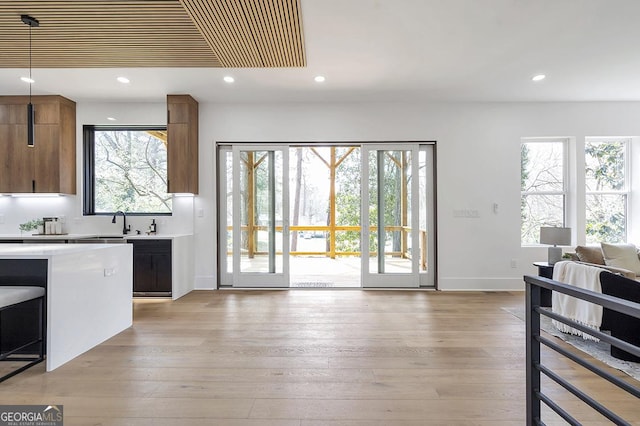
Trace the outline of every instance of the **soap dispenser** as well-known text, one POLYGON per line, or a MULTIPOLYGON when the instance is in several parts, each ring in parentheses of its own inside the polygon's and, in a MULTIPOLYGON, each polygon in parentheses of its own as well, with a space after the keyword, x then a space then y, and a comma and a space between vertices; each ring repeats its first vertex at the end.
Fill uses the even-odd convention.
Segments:
POLYGON ((155 219, 152 219, 152 222, 149 228, 150 234, 156 235, 157 229, 155 219))

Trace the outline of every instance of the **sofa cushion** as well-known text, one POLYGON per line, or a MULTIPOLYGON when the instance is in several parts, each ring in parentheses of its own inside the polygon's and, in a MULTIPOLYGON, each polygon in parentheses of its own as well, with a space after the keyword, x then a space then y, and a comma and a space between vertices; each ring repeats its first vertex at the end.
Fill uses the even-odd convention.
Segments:
POLYGON ((636 275, 640 275, 640 260, 638 256, 636 247, 632 244, 615 244, 601 243, 602 252, 605 260, 605 265, 627 269, 636 273, 636 275))
POLYGON ((578 259, 582 262, 596 264, 605 265, 605 259, 604 259, 601 247, 597 246, 576 246, 576 252, 578 259))
POLYGON ((45 292, 45 289, 41 287, 29 286, 0 286, 0 308, 2 308, 27 301, 44 296, 45 292))
POLYGON ((577 261, 581 261, 580 260, 578 256, 577 253, 571 252, 565 252, 562 257, 563 260, 577 261))

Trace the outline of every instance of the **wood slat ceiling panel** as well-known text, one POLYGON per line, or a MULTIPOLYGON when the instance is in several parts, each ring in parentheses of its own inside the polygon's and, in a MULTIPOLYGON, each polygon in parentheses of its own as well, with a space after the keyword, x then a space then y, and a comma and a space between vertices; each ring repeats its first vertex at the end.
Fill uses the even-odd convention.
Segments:
POLYGON ((306 63, 300 15, 300 0, 220 0, 216 1, 200 0, 180 0, 213 51, 217 53, 223 67, 304 67, 306 63))
POLYGON ((0 38, 2 45, 0 52, 0 68, 29 68, 29 27, 21 22, 20 14, 29 14, 40 21, 40 27, 32 29, 32 68, 150 67, 300 67, 306 64, 302 35, 299 0, 146 0, 132 1, 42 0, 30 1, 0 1, 0 38))
POLYGON ((39 1, 0 1, 0 39, 3 45, 0 51, 0 66, 7 68, 27 68, 29 63, 28 47, 29 27, 21 22, 20 14, 28 14, 39 20, 40 26, 32 29, 32 59, 34 68, 149 67, 219 67, 220 63, 183 8, 177 0, 122 1, 62 1, 43 0, 39 1))

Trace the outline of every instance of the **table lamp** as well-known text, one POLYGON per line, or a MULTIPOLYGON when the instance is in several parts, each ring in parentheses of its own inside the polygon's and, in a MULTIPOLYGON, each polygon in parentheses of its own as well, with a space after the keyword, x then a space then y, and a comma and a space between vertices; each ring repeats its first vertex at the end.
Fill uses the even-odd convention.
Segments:
POLYGON ((556 246, 566 246, 571 244, 571 228, 557 227, 540 227, 540 243, 552 246, 548 248, 548 262, 551 266, 562 259, 562 248, 556 246))

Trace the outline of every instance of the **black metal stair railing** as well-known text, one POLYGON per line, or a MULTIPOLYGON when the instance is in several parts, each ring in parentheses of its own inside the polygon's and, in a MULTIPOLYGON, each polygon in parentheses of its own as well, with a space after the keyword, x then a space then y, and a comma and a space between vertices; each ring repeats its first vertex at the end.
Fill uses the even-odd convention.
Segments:
POLYGON ((629 422, 542 364, 540 352, 542 344, 589 370, 601 378, 617 386, 624 391, 640 399, 640 388, 611 374, 592 363, 587 359, 573 353, 541 335, 540 314, 549 317, 600 339, 627 352, 640 357, 640 347, 634 345, 578 323, 565 317, 541 308, 541 289, 544 288, 591 302, 612 310, 640 319, 640 304, 603 294, 598 293, 537 276, 525 276, 526 292, 526 351, 527 425, 544 425, 541 416, 541 401, 571 425, 580 425, 580 422, 541 390, 541 373, 558 384, 616 425, 632 425, 629 422))

